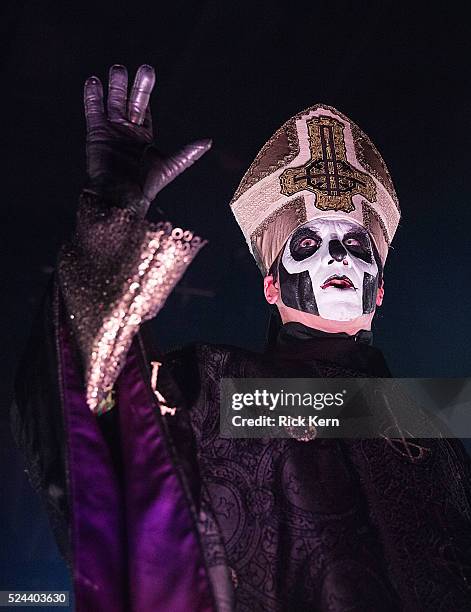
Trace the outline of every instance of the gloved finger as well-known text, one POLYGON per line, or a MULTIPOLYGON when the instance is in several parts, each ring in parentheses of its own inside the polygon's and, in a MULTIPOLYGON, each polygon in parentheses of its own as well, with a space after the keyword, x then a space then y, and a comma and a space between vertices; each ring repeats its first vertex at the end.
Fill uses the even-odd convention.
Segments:
POLYGON ((161 190, 206 153, 212 146, 212 139, 204 139, 192 143, 185 146, 176 154, 165 159, 158 159, 149 173, 145 183, 144 192, 151 202, 161 190))
POLYGON ((128 106, 128 117, 131 122, 140 125, 143 123, 146 109, 148 105, 151 93, 155 83, 155 73, 153 68, 148 65, 141 65, 137 72, 129 99, 128 106))
POLYGON ((126 120, 126 108, 128 81, 128 76, 126 67, 121 65, 113 65, 109 71, 109 82, 107 106, 108 110, 108 118, 112 121, 126 120))
POLYGON ((208 138, 209 139, 203 139, 189 144, 184 147, 176 154, 170 158, 174 168, 174 176, 172 180, 204 155, 212 146, 212 140, 208 138))
POLYGON ((100 80, 97 77, 93 76, 86 80, 84 87, 84 102, 86 123, 88 132, 92 131, 104 123, 105 119, 103 101, 103 88, 100 80))

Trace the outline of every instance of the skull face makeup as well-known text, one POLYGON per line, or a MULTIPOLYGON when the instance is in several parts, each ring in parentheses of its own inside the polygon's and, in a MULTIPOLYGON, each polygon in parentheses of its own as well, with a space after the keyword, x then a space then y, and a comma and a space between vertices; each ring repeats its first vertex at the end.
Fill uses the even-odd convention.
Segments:
POLYGON ((297 228, 285 245, 279 265, 279 281, 282 301, 286 306, 327 319, 339 321, 347 321, 374 311, 380 275, 378 264, 379 259, 374 250, 374 246, 366 229, 354 222, 329 218, 318 218, 297 228))

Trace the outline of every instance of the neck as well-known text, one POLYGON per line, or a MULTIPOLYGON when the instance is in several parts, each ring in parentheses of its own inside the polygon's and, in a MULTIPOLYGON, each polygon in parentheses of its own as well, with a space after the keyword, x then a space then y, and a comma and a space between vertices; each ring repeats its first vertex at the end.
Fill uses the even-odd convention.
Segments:
POLYGON ((311 328, 330 333, 337 333, 342 332, 350 335, 354 335, 361 330, 371 330, 371 325, 374 313, 362 315, 354 319, 347 321, 338 321, 326 319, 319 316, 307 313, 288 307, 283 304, 279 304, 278 307, 283 324, 290 322, 297 322, 311 328))

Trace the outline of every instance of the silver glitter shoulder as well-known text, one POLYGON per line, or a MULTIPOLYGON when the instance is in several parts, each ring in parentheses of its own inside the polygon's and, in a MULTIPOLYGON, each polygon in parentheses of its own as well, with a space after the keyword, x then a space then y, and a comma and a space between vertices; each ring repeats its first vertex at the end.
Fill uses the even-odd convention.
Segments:
POLYGON ((75 235, 61 250, 58 263, 59 282, 70 322, 81 352, 85 370, 87 402, 91 410, 98 414, 112 407, 111 397, 113 386, 125 362, 126 354, 141 323, 154 317, 163 306, 168 296, 202 246, 206 243, 190 231, 172 227, 168 222, 152 224, 128 210, 116 208, 104 210, 96 206, 90 196, 85 195, 81 198, 75 235))

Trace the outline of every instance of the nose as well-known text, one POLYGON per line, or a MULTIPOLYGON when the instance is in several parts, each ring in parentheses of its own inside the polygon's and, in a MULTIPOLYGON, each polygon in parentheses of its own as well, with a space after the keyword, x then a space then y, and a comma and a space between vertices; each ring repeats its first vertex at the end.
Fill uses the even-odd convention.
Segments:
POLYGON ((340 262, 345 259, 347 255, 347 251, 343 245, 338 239, 334 239, 329 242, 329 253, 332 259, 327 263, 331 264, 334 260, 340 262))

